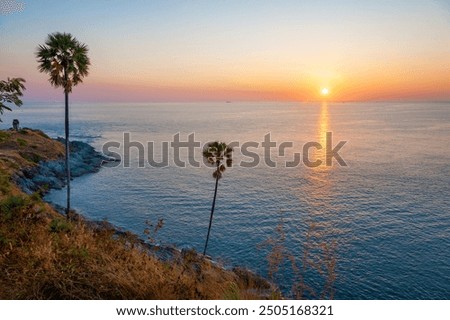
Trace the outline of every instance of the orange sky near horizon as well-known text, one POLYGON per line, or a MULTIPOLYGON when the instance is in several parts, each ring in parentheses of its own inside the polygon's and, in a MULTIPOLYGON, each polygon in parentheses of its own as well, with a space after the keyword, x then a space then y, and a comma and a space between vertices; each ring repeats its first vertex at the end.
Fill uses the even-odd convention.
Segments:
POLYGON ((27 79, 25 100, 59 101, 63 99, 61 90, 51 88, 45 75, 38 72, 34 52, 38 44, 43 43, 47 34, 56 31, 70 32, 89 46, 92 64, 89 75, 81 85, 75 88, 71 99, 78 101, 226 101, 261 101, 268 100, 291 101, 317 101, 428 100, 450 100, 450 11, 443 1, 428 1, 422 0, 377 2, 348 0, 337 5, 335 1, 283 1, 283 5, 268 1, 263 3, 250 0, 244 3, 239 1, 190 3, 174 1, 158 1, 129 5, 119 1, 81 1, 53 6, 44 6, 25 1, 25 11, 0 16, 0 37, 9 45, 0 49, 0 72, 2 78, 19 76, 27 79), (323 88, 329 88, 329 94, 325 97, 319 92, 323 88), (49 22, 48 15, 58 17, 49 22))

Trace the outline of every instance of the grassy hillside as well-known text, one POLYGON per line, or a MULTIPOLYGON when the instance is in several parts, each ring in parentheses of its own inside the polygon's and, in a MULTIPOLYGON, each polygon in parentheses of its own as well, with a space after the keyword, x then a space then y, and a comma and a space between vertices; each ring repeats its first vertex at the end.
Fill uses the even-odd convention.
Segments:
POLYGON ((185 252, 170 261, 159 260, 145 250, 134 234, 125 234, 118 236, 114 229, 107 226, 94 228, 83 221, 69 221, 48 204, 43 201, 39 193, 30 195, 23 193, 15 183, 13 177, 25 168, 36 166, 41 160, 52 160, 63 157, 64 147, 61 143, 51 139, 40 131, 26 129, 19 132, 7 131, 0 131, 0 270, 0 299, 256 299, 278 297, 272 287, 265 281, 242 269, 227 271, 204 259, 194 252, 185 252))

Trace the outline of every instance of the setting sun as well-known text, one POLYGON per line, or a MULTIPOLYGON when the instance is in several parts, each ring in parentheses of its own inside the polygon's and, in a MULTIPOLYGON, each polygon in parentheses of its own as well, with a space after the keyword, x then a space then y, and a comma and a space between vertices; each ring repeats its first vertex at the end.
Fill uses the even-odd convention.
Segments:
POLYGON ((322 88, 321 91, 321 95, 326 96, 329 94, 329 89, 327 88, 322 88))

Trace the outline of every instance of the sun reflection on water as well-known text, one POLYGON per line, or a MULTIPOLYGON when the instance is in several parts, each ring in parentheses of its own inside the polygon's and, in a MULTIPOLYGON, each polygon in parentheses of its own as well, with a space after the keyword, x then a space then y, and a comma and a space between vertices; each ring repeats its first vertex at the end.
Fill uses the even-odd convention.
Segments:
POLYGON ((314 161, 319 159, 323 162, 320 166, 309 168, 303 172, 306 184, 302 191, 302 203, 306 204, 301 230, 303 242, 302 255, 298 257, 299 272, 303 275, 299 278, 307 282, 309 277, 318 278, 322 287, 322 291, 312 290, 310 286, 306 283, 299 287, 301 293, 309 298, 332 298, 334 295, 334 283, 336 280, 336 270, 337 259, 336 252, 337 248, 336 235, 340 233, 335 227, 335 222, 337 218, 335 215, 336 211, 333 207, 333 193, 334 187, 332 181, 332 167, 326 166, 326 158, 327 132, 331 132, 331 121, 327 102, 322 102, 317 122, 316 136, 322 148, 318 148, 311 152, 310 158, 314 161))
MULTIPOLYGON (((323 163, 319 166, 315 167, 315 172, 319 172, 327 171, 332 167, 326 166, 326 160, 327 132, 330 132, 330 118, 328 110, 328 103, 323 101, 320 108, 320 112, 318 120, 317 131, 317 137, 318 141, 322 148, 320 149, 315 149, 313 155, 315 159, 320 159, 323 163)), ((325 177, 318 177, 322 179, 323 182, 327 182, 329 180, 325 177)))

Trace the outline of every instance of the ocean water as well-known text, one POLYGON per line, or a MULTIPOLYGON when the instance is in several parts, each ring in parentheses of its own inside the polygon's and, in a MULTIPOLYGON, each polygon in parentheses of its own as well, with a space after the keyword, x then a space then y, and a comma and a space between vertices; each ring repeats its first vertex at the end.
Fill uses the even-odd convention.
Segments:
MULTIPOLYGON (((171 142, 178 132, 181 141, 186 141, 192 132, 201 144, 214 140, 258 143, 258 147, 247 148, 261 158, 258 166, 247 168, 240 162, 253 160, 235 148, 232 168, 228 169, 219 183, 218 195, 208 250, 208 254, 227 265, 242 265, 274 280, 288 297, 294 284, 299 284, 306 298, 332 297, 336 299, 450 299, 450 103, 380 103, 225 103, 155 104, 75 104, 71 106, 71 138, 88 142, 100 150, 105 143, 112 141, 121 142, 121 149, 109 149, 123 155, 123 133, 130 133, 130 140, 144 144, 153 140, 156 161, 162 157, 161 141, 171 142), (334 158, 332 166, 307 167, 303 162, 293 168, 285 166, 302 148, 308 141, 326 145, 326 132, 332 132, 332 147, 343 141, 347 142, 338 152, 347 165, 342 167, 334 158), (270 157, 276 164, 275 169, 263 163, 269 156, 261 145, 268 132, 276 143, 291 142, 292 146, 282 155, 277 148, 271 148, 270 157), (282 253, 284 257, 275 271, 274 253, 282 253)), ((139 167, 137 148, 131 148, 130 167, 105 167, 98 173, 76 178, 72 183, 72 206, 91 219, 108 221, 124 229, 133 231, 144 238, 145 221, 164 219, 164 227, 154 236, 158 242, 203 251, 214 188, 213 170, 205 165, 178 167, 174 164, 173 150, 169 147, 169 167, 139 167)), ((47 104, 29 104, 4 115, 2 128, 18 117, 22 126, 42 129, 54 138, 64 134, 63 104, 47 104)), ((47 201, 65 205, 65 190, 54 190, 47 197, 47 201)), ((325 150, 310 149, 311 160, 325 159, 325 150)), ((190 159, 201 160, 201 148, 196 148, 190 159)), ((183 150, 179 158, 187 161, 187 152, 183 150)), ((144 160, 148 159, 146 146, 144 160)))

